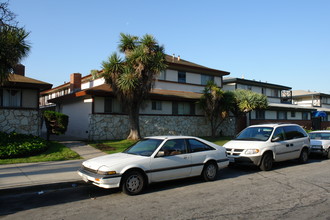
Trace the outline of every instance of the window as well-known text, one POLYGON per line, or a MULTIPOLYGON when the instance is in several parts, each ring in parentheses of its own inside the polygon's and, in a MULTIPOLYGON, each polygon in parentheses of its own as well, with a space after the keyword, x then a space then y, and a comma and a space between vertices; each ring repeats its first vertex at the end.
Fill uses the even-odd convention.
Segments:
POLYGON ((104 113, 111 113, 112 111, 112 99, 109 97, 105 97, 104 100, 104 113))
POLYGON ((174 140, 169 140, 165 143, 164 144, 160 150, 157 154, 157 156, 171 156, 180 154, 184 154, 187 153, 185 141, 184 139, 176 139, 174 140))
POLYGON ((166 80, 166 70, 162 71, 161 71, 158 77, 159 80, 166 80))
POLYGON ((162 110, 162 102, 160 101, 152 101, 152 110, 162 110))
POLYGON ((3 89, 2 92, 2 96, 1 100, 2 102, 2 106, 7 107, 21 107, 21 101, 22 91, 18 89, 3 89))
POLYGON ((266 95, 266 88, 262 88, 262 94, 265 95, 266 95))
POLYGON ((194 103, 184 102, 173 102, 172 105, 172 114, 175 115, 195 115, 195 105, 194 103))
POLYGON ((194 139, 189 139, 188 142, 192 153, 197 152, 210 150, 214 150, 215 149, 201 142, 194 139))
POLYGON ((296 113, 293 111, 291 111, 291 117, 294 118, 296 117, 296 113))
POLYGON ((181 83, 186 83, 186 72, 184 72, 178 71, 178 82, 181 83))
POLYGON ((287 112, 283 111, 278 111, 277 114, 277 119, 282 120, 287 120, 287 112))
POLYGON ((256 110, 256 119, 263 119, 261 120, 265 119, 265 111, 263 110, 256 110))
POLYGON ((280 128, 276 128, 276 130, 274 132, 272 140, 273 139, 274 139, 278 137, 279 139, 279 141, 281 141, 285 140, 285 133, 283 128, 281 126, 280 128))
POLYGON ((302 112, 302 120, 308 120, 308 117, 309 113, 307 112, 302 112))
POLYGON ((279 93, 277 89, 271 89, 271 96, 274 97, 279 97, 279 93))
POLYGON ((303 129, 297 126, 288 126, 284 127, 284 128, 286 140, 296 139, 299 138, 306 137, 306 133, 303 130, 303 129))
POLYGON ((201 85, 207 85, 207 84, 209 81, 214 82, 214 76, 207 75, 201 74, 201 85))

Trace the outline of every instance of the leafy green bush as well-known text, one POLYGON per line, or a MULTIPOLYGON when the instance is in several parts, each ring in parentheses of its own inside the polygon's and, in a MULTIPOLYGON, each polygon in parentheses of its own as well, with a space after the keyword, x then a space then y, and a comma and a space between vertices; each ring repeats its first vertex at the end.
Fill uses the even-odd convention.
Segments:
POLYGON ((43 115, 45 119, 46 129, 47 127, 48 134, 55 134, 60 135, 58 134, 63 134, 66 132, 69 118, 67 115, 58 112, 52 111, 44 111, 43 115))
POLYGON ((0 133, 0 159, 14 158, 23 157, 34 155, 35 155, 46 150, 47 150, 47 142, 43 139, 32 135, 28 135, 20 134, 13 132, 9 134, 1 132, 0 133))

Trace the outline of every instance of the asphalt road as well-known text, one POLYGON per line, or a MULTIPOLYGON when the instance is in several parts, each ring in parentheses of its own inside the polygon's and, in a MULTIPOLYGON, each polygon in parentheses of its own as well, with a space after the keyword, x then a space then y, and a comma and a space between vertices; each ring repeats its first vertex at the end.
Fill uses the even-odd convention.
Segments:
POLYGON ((217 180, 213 182, 204 182, 199 178, 193 178, 150 185, 143 195, 133 196, 128 196, 117 190, 107 190, 84 184, 69 188, 39 192, 32 192, 16 195, 5 195, 0 197, 0 213, 1 219, 102 219, 216 219, 323 219, 330 220, 330 160, 324 160, 316 158, 306 164, 301 165, 294 161, 278 163, 272 171, 262 172, 253 167, 229 167, 220 172, 217 180))

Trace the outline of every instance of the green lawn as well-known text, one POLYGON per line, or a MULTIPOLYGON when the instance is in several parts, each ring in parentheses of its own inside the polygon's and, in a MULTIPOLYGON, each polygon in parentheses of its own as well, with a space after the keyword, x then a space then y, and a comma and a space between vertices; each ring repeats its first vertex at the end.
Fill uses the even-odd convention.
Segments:
POLYGON ((50 142, 49 144, 49 148, 44 152, 38 155, 22 158, 2 159, 0 159, 0 164, 5 164, 24 163, 40 162, 51 161, 59 161, 66 160, 81 159, 81 157, 75 152, 61 144, 57 142, 50 142))
MULTIPOLYGON (((124 150, 127 148, 135 143, 136 143, 136 141, 128 140, 113 140, 109 141, 99 142, 90 143, 88 144, 109 154, 125 151, 124 150)), ((219 137, 215 138, 207 137, 201 137, 204 139, 214 143, 218 145, 222 146, 226 143, 232 139, 229 137, 219 137)))

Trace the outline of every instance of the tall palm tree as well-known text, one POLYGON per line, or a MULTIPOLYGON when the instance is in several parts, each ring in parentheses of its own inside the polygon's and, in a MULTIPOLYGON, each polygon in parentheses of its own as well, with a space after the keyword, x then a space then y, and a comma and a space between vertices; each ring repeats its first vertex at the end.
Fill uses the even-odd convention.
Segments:
POLYGON ((5 25, 1 25, 0 28, 0 86, 9 79, 10 75, 15 67, 23 58, 27 56, 27 55, 30 50, 30 46, 26 39, 28 37, 29 33, 24 30, 23 28, 19 28, 5 25))
POLYGON ((142 103, 148 96, 154 84, 155 78, 160 72, 166 69, 164 48, 158 44, 156 40, 153 36, 146 34, 141 38, 121 33, 120 43, 118 47, 120 52, 124 53, 125 57, 122 59, 117 53, 113 53, 108 60, 103 62, 102 65, 104 71, 103 76, 105 80, 112 88, 114 93, 119 100, 126 109, 128 113, 130 125, 130 132, 128 139, 136 140, 141 138, 139 126, 139 110, 142 103))

